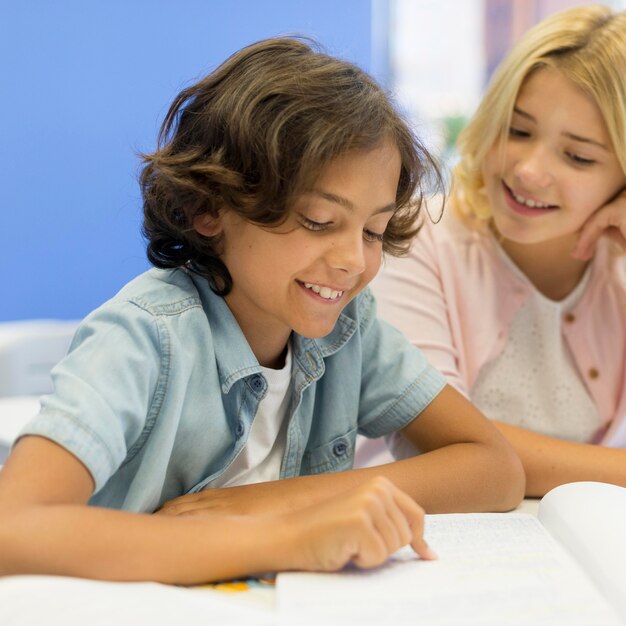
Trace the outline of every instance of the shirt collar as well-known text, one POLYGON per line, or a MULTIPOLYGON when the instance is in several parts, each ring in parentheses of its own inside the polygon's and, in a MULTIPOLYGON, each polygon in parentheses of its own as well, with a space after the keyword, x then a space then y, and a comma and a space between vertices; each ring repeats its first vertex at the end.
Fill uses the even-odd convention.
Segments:
MULTIPOLYGON (((223 297, 214 292, 206 278, 193 272, 188 272, 197 289, 211 328, 222 392, 228 393, 235 382, 242 378, 261 373, 261 368, 235 318, 223 297)), ((324 370, 323 359, 335 353, 342 348, 357 330, 358 323, 356 319, 356 298, 340 315, 334 329, 326 337, 311 339, 293 333, 293 358, 314 378, 318 378, 324 370)))

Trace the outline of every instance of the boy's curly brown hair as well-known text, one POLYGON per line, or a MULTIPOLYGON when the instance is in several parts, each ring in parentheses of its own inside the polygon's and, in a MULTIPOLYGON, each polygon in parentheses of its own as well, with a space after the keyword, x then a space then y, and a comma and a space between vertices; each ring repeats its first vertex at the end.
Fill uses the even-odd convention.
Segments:
POLYGON ((220 258, 219 237, 204 237, 193 228, 194 219, 203 214, 217 215, 221 209, 231 210, 255 224, 280 225, 286 218, 293 198, 312 184, 327 163, 350 150, 370 150, 390 138, 399 149, 402 165, 396 200, 396 210, 384 234, 383 250, 395 256, 404 253, 418 228, 417 223, 425 180, 432 175, 439 185, 442 179, 435 163, 377 83, 359 67, 319 52, 313 43, 292 37, 263 40, 236 53, 210 74, 182 92, 174 100, 160 130, 157 151, 143 156, 144 166, 140 177, 144 212, 143 232, 148 241, 147 256, 156 267, 172 268, 186 265, 209 279, 214 289, 225 296, 232 287, 232 279, 220 258))

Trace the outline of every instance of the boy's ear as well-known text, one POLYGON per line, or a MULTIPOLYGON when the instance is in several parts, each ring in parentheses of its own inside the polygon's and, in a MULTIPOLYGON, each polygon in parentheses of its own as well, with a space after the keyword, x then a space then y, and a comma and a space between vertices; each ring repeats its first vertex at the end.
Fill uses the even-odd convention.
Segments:
POLYGON ((218 215, 214 216, 207 213, 197 216, 193 221, 193 228, 200 234, 207 237, 213 237, 219 235, 222 230, 222 212, 220 211, 218 215))

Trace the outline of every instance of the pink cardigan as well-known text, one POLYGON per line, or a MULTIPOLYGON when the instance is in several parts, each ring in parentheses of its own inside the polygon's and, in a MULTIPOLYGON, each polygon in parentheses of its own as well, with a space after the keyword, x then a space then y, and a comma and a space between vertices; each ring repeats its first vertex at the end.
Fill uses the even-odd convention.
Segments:
MULTIPOLYGON (((413 244, 408 258, 387 257, 383 269, 372 285, 378 304, 379 315, 399 328, 425 353, 430 362, 442 372, 453 386, 467 396, 483 366, 501 353, 507 341, 509 325, 534 288, 531 283, 515 276, 499 256, 494 239, 487 229, 476 230, 466 227, 447 206, 440 222, 433 225, 428 218, 413 244)), ((611 255, 606 243, 601 242, 592 264, 589 286, 575 309, 565 317, 563 332, 579 371, 600 414, 603 426, 592 443, 626 448, 626 259, 611 255)))

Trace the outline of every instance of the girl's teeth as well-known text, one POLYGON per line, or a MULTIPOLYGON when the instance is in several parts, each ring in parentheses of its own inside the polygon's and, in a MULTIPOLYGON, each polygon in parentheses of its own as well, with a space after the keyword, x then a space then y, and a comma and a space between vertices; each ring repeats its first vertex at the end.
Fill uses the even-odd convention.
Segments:
POLYGON ((313 291, 325 299, 335 299, 339 296, 343 294, 343 291, 338 291, 332 290, 327 287, 321 287, 317 285, 309 283, 304 283, 305 287, 313 291))
POLYGON ((524 197, 519 195, 512 191, 512 194, 515 200, 519 203, 529 207, 530 208, 548 208, 550 205, 539 203, 529 199, 525 199, 524 197))

